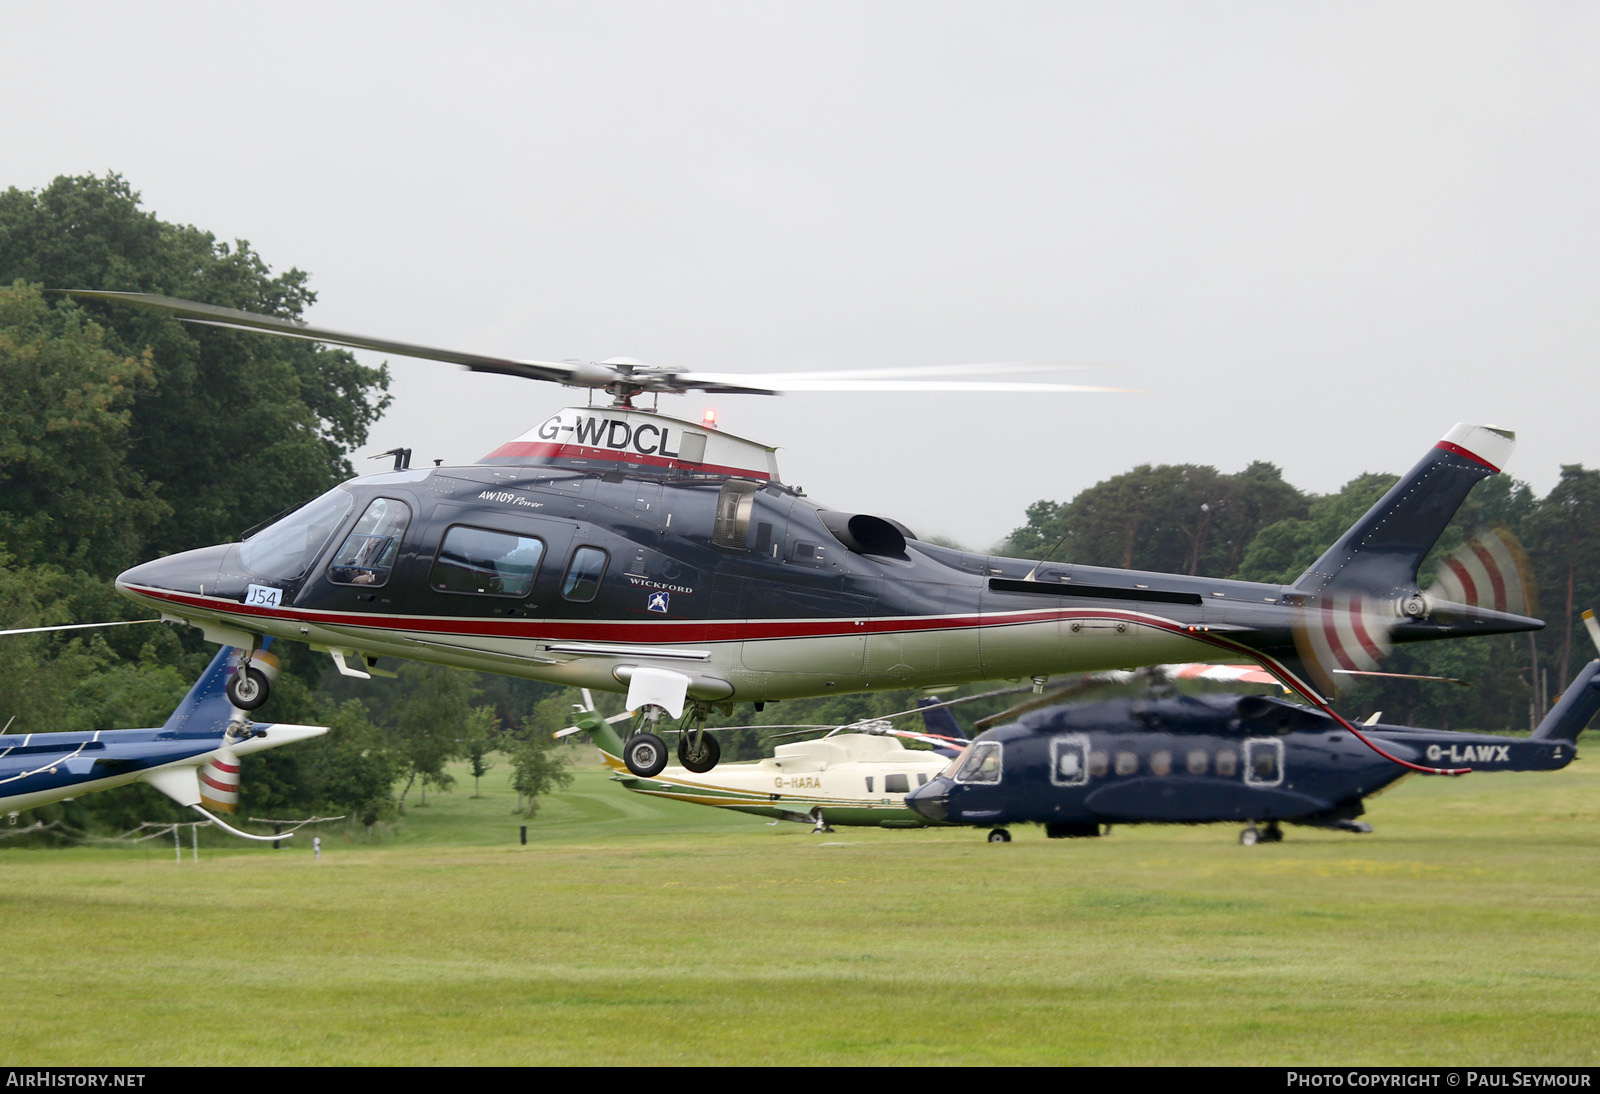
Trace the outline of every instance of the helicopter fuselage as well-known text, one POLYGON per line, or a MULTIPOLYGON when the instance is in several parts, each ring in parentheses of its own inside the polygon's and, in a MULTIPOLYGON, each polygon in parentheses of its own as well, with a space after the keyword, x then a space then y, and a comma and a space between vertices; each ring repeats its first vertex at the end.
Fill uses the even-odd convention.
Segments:
MULTIPOLYGON (((250 648, 262 634, 301 641, 332 653, 343 672, 364 676, 378 657, 391 656, 617 692, 645 678, 673 680, 677 702, 756 701, 1244 656, 1295 679, 1297 642, 1304 644, 1308 579, 1286 586, 1008 558, 932 545, 891 519, 828 510, 779 480, 772 448, 701 425, 643 411, 568 408, 471 466, 393 471, 349 481, 244 540, 157 559, 121 574, 118 589, 170 617, 202 626, 211 640, 250 648)), ((1415 566, 1473 483, 1496 468, 1452 439, 1510 444, 1479 427, 1458 427, 1326 555, 1345 572, 1356 557, 1379 575, 1356 614, 1318 616, 1317 626, 1359 656, 1378 611, 1386 642, 1525 630, 1539 621, 1493 611, 1415 612, 1415 566)))
POLYGON ((1276 586, 1007 559, 923 544, 881 518, 831 513, 779 484, 729 476, 677 480, 549 468, 479 465, 386 473, 353 480, 242 544, 220 545, 147 563, 121 576, 121 591, 170 615, 216 630, 268 634, 362 657, 395 656, 600 689, 624 690, 633 665, 660 666, 690 676, 689 698, 763 700, 1219 657, 1205 626, 1275 628, 1287 642, 1291 618, 1276 586))

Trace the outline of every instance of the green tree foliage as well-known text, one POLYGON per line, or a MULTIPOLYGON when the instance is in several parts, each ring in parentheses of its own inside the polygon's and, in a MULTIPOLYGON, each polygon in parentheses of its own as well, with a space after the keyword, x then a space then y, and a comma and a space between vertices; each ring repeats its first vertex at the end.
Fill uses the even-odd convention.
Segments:
POLYGON ((1028 523, 1013 533, 1007 551, 1026 557, 1048 557, 1060 561, 1165 572, 1227 576, 1236 572, 1252 539, 1263 526, 1306 513, 1306 497, 1283 481, 1278 467, 1258 461, 1237 474, 1227 476, 1210 467, 1191 465, 1143 465, 1091 487, 1068 503, 1041 501, 1027 509, 1028 523))
MULTIPOLYGON (((360 443, 386 404, 387 371, 362 367, 348 354, 301 343, 189 326, 137 309, 78 301, 40 288, 92 288, 153 291, 294 318, 314 299, 298 269, 275 276, 246 243, 225 244, 197 228, 167 223, 144 209, 124 179, 112 176, 60 178, 40 192, 0 192, 0 296, 0 623, 14 627, 125 618, 134 610, 111 586, 115 573, 148 557, 235 538, 242 529, 319 493, 351 474, 344 453, 360 443)), ((17 715, 16 728, 43 731, 160 725, 214 651, 189 632, 154 626, 124 628, 93 635, 14 636, 0 641, 0 722, 17 715)), ((145 787, 49 807, 52 815, 77 826, 117 826, 137 810, 152 819, 175 808, 145 787)), ((291 749, 246 759, 245 788, 259 802, 285 804, 293 795, 291 749)), ((319 706, 290 674, 275 689, 270 717, 316 723, 319 706)), ((290 665, 313 663, 291 650, 290 665)))
POLYGON ((493 720, 492 708, 475 706, 478 690, 473 676, 444 666, 408 664, 400 669, 400 678, 411 683, 408 700, 397 708, 392 731, 404 781, 397 804, 403 815, 405 799, 414 785, 421 783, 424 805, 426 788, 448 789, 455 780, 445 769, 447 763, 464 755, 470 738, 487 735, 493 720))
MULTIPOLYGON (((295 341, 185 324, 154 312, 52 296, 53 310, 92 314, 104 328, 104 351, 120 361, 142 361, 144 374, 122 365, 127 391, 102 412, 126 415, 119 436, 107 442, 125 448, 124 480, 172 505, 169 517, 139 526, 144 536, 133 540, 134 554, 153 556, 235 538, 240 531, 351 476, 345 453, 365 442, 367 431, 386 405, 387 371, 360 366, 349 353, 295 341)), ((294 269, 276 275, 243 240, 230 245, 197 228, 169 223, 140 207, 139 195, 118 175, 104 176, 61 177, 39 192, 10 189, 0 195, 0 285, 22 280, 51 289, 76 288, 154 292, 296 319, 315 298, 304 272, 294 269)), ((83 327, 61 329, 81 340, 83 327)))
POLYGON ((550 733, 536 724, 522 728, 515 734, 510 745, 511 783, 519 794, 524 816, 531 819, 537 814, 541 795, 570 785, 573 777, 567 766, 569 753, 564 749, 558 748, 550 733))
POLYGON ((1286 584, 1294 581, 1398 480, 1398 475, 1368 473, 1351 480, 1337 494, 1320 497, 1311 502, 1305 515, 1279 520, 1262 528, 1245 550, 1238 574, 1241 579, 1286 584))
POLYGON ((1555 650, 1553 667, 1557 682, 1554 688, 1564 687, 1576 665, 1592 656, 1582 632, 1581 613, 1586 609, 1600 610, 1600 471, 1586 470, 1580 465, 1563 465, 1559 483, 1537 506, 1525 521, 1525 542, 1539 580, 1542 612, 1551 625, 1546 646, 1555 650))
POLYGON ((137 394, 149 384, 152 368, 149 356, 123 357, 105 347, 105 330, 72 311, 52 311, 37 290, 20 283, 0 290, 0 539, 16 563, 27 565, 55 564, 74 572, 106 578, 136 562, 150 533, 171 511, 155 498, 153 485, 129 462, 131 409, 137 394))

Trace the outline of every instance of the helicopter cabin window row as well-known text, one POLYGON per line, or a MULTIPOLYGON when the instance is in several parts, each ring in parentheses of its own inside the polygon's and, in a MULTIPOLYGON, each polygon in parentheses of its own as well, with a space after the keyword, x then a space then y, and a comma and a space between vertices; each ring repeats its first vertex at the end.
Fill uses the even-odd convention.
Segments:
MULTIPOLYGON (((1061 737, 1052 740, 1052 782, 1059 786, 1083 785, 1091 778, 1101 778, 1112 772, 1119 776, 1131 776, 1140 773, 1141 755, 1131 750, 1090 749, 1083 738, 1061 737)), ((1195 776, 1213 775, 1230 779, 1240 773, 1240 753, 1232 748, 1221 748, 1212 753, 1201 747, 1176 752, 1164 749, 1153 752, 1144 758, 1145 771, 1152 776, 1167 777, 1177 772, 1195 776)), ((1246 782, 1257 785, 1274 785, 1282 779, 1282 742, 1270 739, 1244 741, 1244 776, 1246 782)))
POLYGON ((334 583, 377 587, 387 584, 400 547, 401 539, 411 517, 410 508, 401 500, 379 497, 370 502, 355 526, 328 565, 328 579, 334 583))
MULTIPOLYGON (((884 792, 904 794, 910 792, 909 775, 901 773, 884 775, 884 792)), ((864 776, 866 793, 874 793, 875 776, 864 776)), ((917 782, 918 786, 926 785, 930 777, 925 773, 917 773, 917 782)))
POLYGON ((539 538, 458 525, 447 530, 430 573, 430 586, 438 591, 492 596, 525 597, 532 590, 545 550, 545 543, 539 538))

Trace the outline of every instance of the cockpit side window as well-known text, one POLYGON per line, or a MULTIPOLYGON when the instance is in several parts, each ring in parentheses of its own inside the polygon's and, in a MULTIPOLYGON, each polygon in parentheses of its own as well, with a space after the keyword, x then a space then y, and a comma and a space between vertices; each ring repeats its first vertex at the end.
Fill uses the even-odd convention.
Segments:
POLYGON ((545 543, 539 538, 464 526, 454 526, 447 530, 430 573, 430 586, 438 591, 493 596, 524 597, 532 590, 545 550, 545 543))
POLYGON ((969 747, 953 776, 955 782, 966 783, 995 784, 1001 781, 1002 755, 1001 743, 994 741, 978 741, 969 747))
POLYGON ((328 566, 328 579, 336 584, 381 586, 387 583, 411 514, 408 506, 400 500, 380 497, 372 500, 328 566))
POLYGON ((251 573, 283 581, 293 581, 306 573, 353 505, 353 495, 341 488, 335 488, 244 541, 240 548, 240 561, 251 573))
POLYGON ((563 581, 562 594, 566 599, 577 602, 588 602, 595 598, 608 561, 608 556, 604 550, 590 546, 582 546, 574 553, 563 581))

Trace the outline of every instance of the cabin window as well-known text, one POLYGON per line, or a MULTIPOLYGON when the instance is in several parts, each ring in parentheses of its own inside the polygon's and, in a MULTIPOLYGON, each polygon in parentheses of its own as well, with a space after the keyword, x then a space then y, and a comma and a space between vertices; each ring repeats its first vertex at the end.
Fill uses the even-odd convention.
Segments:
POLYGON ((1269 786, 1279 784, 1282 780, 1282 762, 1283 744, 1280 739, 1249 739, 1245 743, 1245 780, 1247 784, 1269 786))
POLYGON ((929 777, 927 773, 918 773, 917 776, 918 787, 923 786, 927 784, 929 780, 929 777))
POLYGON ((447 530, 430 574, 430 586, 438 591, 483 595, 524 597, 531 591, 545 550, 545 543, 538 538, 511 534, 464 526, 454 526, 447 530))
POLYGON ((1089 756, 1088 766, 1090 775, 1097 778, 1105 776, 1109 768, 1109 754, 1104 750, 1092 750, 1089 756))
POLYGON ((746 547, 754 498, 757 485, 751 482, 736 480, 728 480, 719 491, 712 540, 718 546, 742 550, 746 547))
POLYGON ((885 779, 885 792, 902 794, 909 793, 910 788, 908 774, 886 774, 885 779))
POLYGON ((1215 763, 1216 775, 1224 777, 1233 777, 1237 772, 1237 755, 1232 749, 1223 749, 1217 753, 1215 763))
POLYGON ((994 741, 980 741, 971 745, 953 776, 956 782, 992 784, 1000 782, 1002 761, 1001 745, 994 741))
POLYGON ((1135 753, 1127 751, 1121 751, 1116 754, 1115 761, 1115 774, 1122 776, 1133 775, 1138 770, 1138 758, 1135 753))
POLYGON ((1150 756, 1149 766, 1152 774, 1161 777, 1170 776, 1172 769, 1172 755, 1170 751, 1160 750, 1150 756))
POLYGON ((298 578, 309 569, 353 505, 353 496, 341 488, 335 488, 245 540, 240 547, 241 562, 252 574, 288 581, 298 578))
POLYGON ((1209 758, 1206 752, 1200 749, 1188 751, 1186 758, 1186 769, 1190 775, 1205 775, 1207 771, 1209 758))
POLYGON ((595 599, 608 559, 606 552, 596 547, 584 546, 575 551, 563 582, 562 594, 566 599, 577 602, 586 602, 595 599))
POLYGON ((408 505, 398 500, 379 497, 370 502, 355 526, 329 564, 327 577, 334 583, 352 585, 381 586, 387 583, 411 514, 408 505))
POLYGON ((869 794, 874 792, 874 776, 865 776, 865 784, 866 790, 869 794))
POLYGON ((1063 737, 1051 739, 1052 767, 1052 783, 1059 786, 1083 785, 1087 781, 1089 769, 1087 753, 1087 741, 1081 737, 1063 737))

